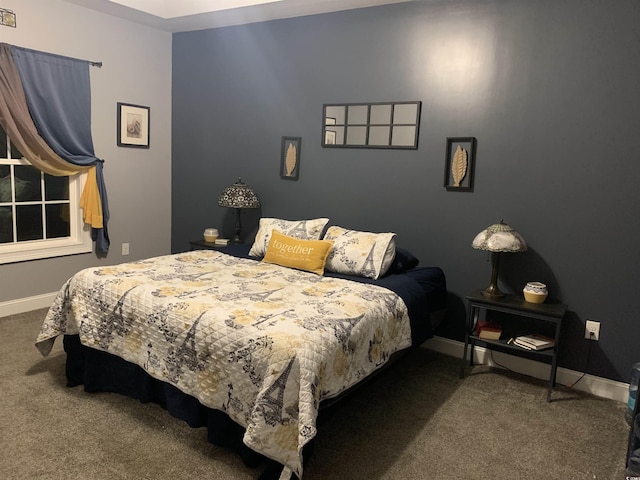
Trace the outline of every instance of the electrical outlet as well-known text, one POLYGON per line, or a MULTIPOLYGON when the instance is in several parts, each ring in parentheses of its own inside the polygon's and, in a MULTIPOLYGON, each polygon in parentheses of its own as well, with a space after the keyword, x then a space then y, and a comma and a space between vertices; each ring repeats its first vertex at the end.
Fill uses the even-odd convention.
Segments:
POLYGON ((585 328, 585 338, 588 339, 597 341, 599 340, 600 326, 600 322, 589 320, 587 320, 585 328))
POLYGON ((129 255, 129 243, 123 243, 122 246, 122 255, 124 256, 129 255))

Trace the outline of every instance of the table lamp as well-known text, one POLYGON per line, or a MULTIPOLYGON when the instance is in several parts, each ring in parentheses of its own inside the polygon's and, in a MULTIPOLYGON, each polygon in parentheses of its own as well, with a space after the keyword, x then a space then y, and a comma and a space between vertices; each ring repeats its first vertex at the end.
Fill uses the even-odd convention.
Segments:
POLYGON ((527 244, 520 234, 501 220, 500 223, 491 225, 478 234, 474 239, 472 243, 473 248, 491 252, 492 264, 492 273, 490 286, 485 290, 481 292, 483 296, 495 300, 503 298, 504 294, 500 292, 497 283, 500 254, 503 252, 522 252, 527 250, 527 244))
POLYGON ((224 207, 233 208, 236 212, 236 216, 235 235, 232 241, 236 244, 242 243, 241 234, 241 209, 260 208, 260 201, 254 191, 239 178, 237 182, 229 186, 223 191, 218 200, 218 205, 224 207))

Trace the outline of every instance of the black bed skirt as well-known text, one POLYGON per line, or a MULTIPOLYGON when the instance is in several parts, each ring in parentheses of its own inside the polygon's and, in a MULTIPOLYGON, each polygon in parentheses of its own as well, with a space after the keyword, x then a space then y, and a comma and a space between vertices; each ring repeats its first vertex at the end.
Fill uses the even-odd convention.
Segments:
MULTIPOLYGON (((267 466, 259 479, 264 480, 278 477, 283 466, 252 450, 243 443, 244 428, 229 418, 224 412, 203 406, 197 399, 182 392, 174 386, 151 377, 140 367, 108 353, 83 346, 77 335, 65 335, 63 343, 67 358, 66 367, 67 387, 83 385, 86 392, 109 392, 121 394, 138 400, 144 403, 153 402, 163 407, 173 416, 184 421, 193 428, 207 427, 207 440, 215 445, 232 449, 238 453, 246 465, 253 468, 263 465, 267 466)), ((313 441, 302 451, 306 460, 311 453, 313 441)))
MULTIPOLYGON (((64 349, 67 355, 66 368, 67 387, 83 385, 85 391, 90 393, 103 392, 117 393, 147 403, 151 402, 162 406, 174 417, 186 422, 190 426, 194 428, 207 427, 207 440, 214 445, 231 449, 237 452, 245 464, 251 468, 263 467, 257 480, 276 480, 280 478, 283 465, 252 450, 241 441, 246 430, 221 411, 204 406, 195 398, 181 391, 172 385, 153 378, 139 366, 106 352, 90 348, 82 345, 78 335, 65 335, 63 341, 64 349)), ((372 380, 415 347, 414 346, 402 351, 395 352, 384 366, 362 381, 333 398, 322 400, 317 421, 318 426, 332 414, 336 405, 353 391, 372 380)), ((315 438, 303 447, 303 464, 307 463, 313 453, 315 438)), ((297 479, 296 475, 292 474, 291 479, 297 479)))
MULTIPOLYGON (((67 355, 66 368, 67 387, 73 387, 84 384, 84 390, 91 393, 100 392, 109 392, 121 394, 145 403, 153 402, 163 407, 174 417, 184 421, 193 428, 207 427, 207 440, 214 445, 236 450, 247 467, 254 468, 264 465, 264 469, 259 476, 259 480, 278 480, 284 466, 252 450, 241 441, 246 430, 221 411, 204 406, 196 398, 184 393, 172 385, 153 378, 139 366, 106 352, 83 346, 78 335, 65 335, 63 341, 64 349, 67 355)), ((321 401, 317 422, 318 426, 332 414, 336 405, 352 392, 372 380, 418 345, 414 345, 404 350, 395 352, 382 367, 360 382, 335 397, 321 401)), ((303 449, 303 464, 307 463, 313 452, 315 442, 313 438, 303 449)), ((298 478, 293 474, 292 479, 298 478)))

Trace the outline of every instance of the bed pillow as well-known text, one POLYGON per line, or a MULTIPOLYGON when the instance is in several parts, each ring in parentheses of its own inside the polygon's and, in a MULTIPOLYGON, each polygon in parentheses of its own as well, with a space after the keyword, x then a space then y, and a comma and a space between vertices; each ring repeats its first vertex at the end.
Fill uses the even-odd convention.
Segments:
POLYGON ((275 218, 261 218, 259 222, 259 227, 253 244, 248 254, 253 257, 264 257, 272 230, 277 230, 282 233, 289 236, 301 239, 317 240, 321 239, 322 232, 329 220, 328 218, 321 218, 306 220, 296 220, 292 221, 275 218))
POLYGON ((349 230, 336 226, 331 226, 324 235, 325 240, 333 241, 333 247, 327 259, 326 267, 327 271, 378 279, 386 273, 395 256, 395 233, 377 233, 349 230))
POLYGON ((396 246, 396 251, 395 256, 387 272, 389 274, 397 274, 406 272, 406 271, 416 267, 419 263, 419 259, 416 257, 409 251, 396 246))
POLYGON ((263 259, 261 260, 264 262, 311 272, 323 276, 326 260, 333 243, 326 240, 305 240, 289 236, 282 234, 276 230, 273 230, 263 259))

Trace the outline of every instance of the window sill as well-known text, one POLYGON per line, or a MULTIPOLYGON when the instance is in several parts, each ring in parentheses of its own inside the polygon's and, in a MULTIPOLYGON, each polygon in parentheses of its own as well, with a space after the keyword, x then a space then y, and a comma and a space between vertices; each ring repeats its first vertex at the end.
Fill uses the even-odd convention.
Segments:
POLYGON ((86 253, 92 252, 92 242, 89 233, 83 236, 83 241, 74 241, 67 238, 59 240, 53 240, 26 242, 5 247, 0 246, 0 264, 5 264, 63 256, 86 253))

